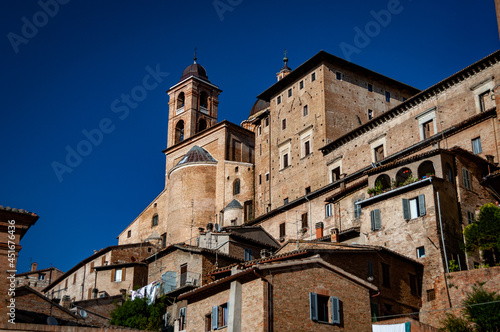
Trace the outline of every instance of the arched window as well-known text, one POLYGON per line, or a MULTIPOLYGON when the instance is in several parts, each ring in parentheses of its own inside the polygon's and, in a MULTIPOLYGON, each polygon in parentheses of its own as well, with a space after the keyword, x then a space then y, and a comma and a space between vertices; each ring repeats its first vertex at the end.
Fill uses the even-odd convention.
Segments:
POLYGON ((207 128, 207 121, 203 118, 199 120, 198 125, 198 132, 203 130, 207 128))
POLYGON ((233 195, 238 195, 240 192, 240 179, 236 179, 233 183, 233 195))
POLYGON ((449 163, 446 163, 445 168, 446 175, 446 179, 453 184, 454 182, 454 177, 452 168, 449 163))
POLYGON ((412 172, 409 168, 405 167, 401 169, 400 169, 396 175, 396 182, 398 186, 402 185, 411 175, 412 177, 412 172))
POLYGON ((200 95, 200 107, 208 108, 208 94, 204 91, 202 91, 200 95))
POLYGON ((390 178, 388 175, 384 174, 383 174, 379 176, 378 176, 375 182, 375 186, 376 186, 380 185, 382 190, 390 188, 391 184, 390 183, 390 178))
POLYGON ((421 163, 418 168, 418 175, 419 179, 430 176, 435 174, 435 170, 432 162, 428 160, 421 163))
POLYGON ((155 214, 152 218, 152 226, 157 226, 158 224, 158 214, 155 214))
POLYGON ((177 102, 176 109, 178 109, 184 106, 185 102, 185 96, 184 92, 182 92, 178 95, 177 100, 177 102))
POLYGON ((178 143, 183 141, 184 139, 184 122, 183 120, 179 120, 181 121, 177 122, 175 130, 175 143, 178 143))

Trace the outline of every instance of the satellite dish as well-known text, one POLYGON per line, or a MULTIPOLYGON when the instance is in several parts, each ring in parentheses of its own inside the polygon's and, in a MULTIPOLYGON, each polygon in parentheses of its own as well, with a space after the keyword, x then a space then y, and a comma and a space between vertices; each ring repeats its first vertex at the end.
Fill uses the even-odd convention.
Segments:
POLYGON ((85 319, 88 315, 86 311, 82 309, 78 311, 80 312, 79 313, 81 317, 85 319))
POLYGON ((58 322, 56 318, 52 316, 49 316, 47 319, 47 325, 58 325, 58 322))

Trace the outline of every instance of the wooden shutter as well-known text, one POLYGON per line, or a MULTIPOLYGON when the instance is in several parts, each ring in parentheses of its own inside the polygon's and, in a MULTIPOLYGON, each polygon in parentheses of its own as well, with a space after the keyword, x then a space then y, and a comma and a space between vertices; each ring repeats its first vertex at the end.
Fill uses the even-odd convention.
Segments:
POLYGON ((380 209, 376 209, 375 211, 374 209, 375 225, 375 226, 377 230, 381 228, 381 220, 380 209))
POLYGON ((371 227, 371 229, 372 231, 376 229, 375 226, 375 221, 374 210, 373 210, 371 211, 370 211, 371 227))
POLYGON ((115 269, 112 269, 111 272, 111 281, 112 283, 115 279, 115 269))
POLYGON ((340 314, 339 301, 338 297, 330 297, 331 307, 332 313, 331 311, 332 317, 332 323, 335 324, 340 324, 340 314))
POLYGON ((92 297, 92 288, 89 288, 88 291, 88 299, 91 299, 92 297))
POLYGON ((318 312, 317 307, 318 309, 317 300, 317 294, 315 293, 309 293, 310 305, 310 316, 311 320, 316 321, 318 320, 318 312))
POLYGON ((464 187, 468 189, 471 189, 470 180, 470 174, 468 170, 464 168, 462 169, 463 181, 464 187))
POLYGON ((217 330, 218 328, 218 306, 214 306, 213 308, 212 306, 212 328, 213 330, 217 330))
POLYGON ((125 281, 126 279, 126 268, 124 268, 126 267, 122 268, 122 281, 125 281))
POLYGON ((419 216, 422 216, 426 214, 425 201, 425 196, 424 194, 420 194, 418 197, 418 204, 419 212, 419 216))
POLYGON ((410 213, 409 200, 407 199, 402 199, 403 213, 404 219, 407 220, 411 219, 410 213))

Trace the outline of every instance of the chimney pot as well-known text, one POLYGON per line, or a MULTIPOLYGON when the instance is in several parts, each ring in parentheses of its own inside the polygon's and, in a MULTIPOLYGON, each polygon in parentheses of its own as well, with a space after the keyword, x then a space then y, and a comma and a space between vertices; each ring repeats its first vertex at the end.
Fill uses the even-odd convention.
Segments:
POLYGON ((37 265, 39 265, 35 262, 34 261, 31 265, 31 270, 32 272, 37 270, 37 265))

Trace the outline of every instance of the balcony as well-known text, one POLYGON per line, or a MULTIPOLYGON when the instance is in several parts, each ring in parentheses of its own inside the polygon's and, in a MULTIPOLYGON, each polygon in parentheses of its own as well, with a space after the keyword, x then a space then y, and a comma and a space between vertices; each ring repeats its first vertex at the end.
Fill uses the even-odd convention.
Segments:
POLYGON ((188 272, 179 274, 175 271, 166 271, 162 276, 160 284, 161 294, 166 294, 174 291, 181 288, 189 287, 193 288, 201 286, 201 273, 188 272))

